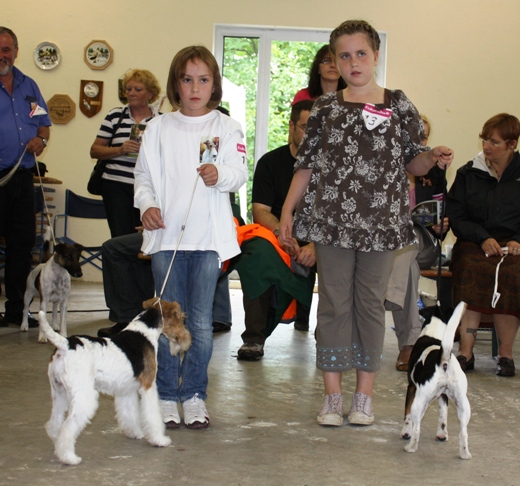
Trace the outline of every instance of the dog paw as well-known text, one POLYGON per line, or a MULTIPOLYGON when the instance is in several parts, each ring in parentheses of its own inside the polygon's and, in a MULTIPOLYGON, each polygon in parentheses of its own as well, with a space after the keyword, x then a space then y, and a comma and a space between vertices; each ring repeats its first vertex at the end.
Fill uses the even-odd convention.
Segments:
POLYGON ((81 463, 82 459, 82 458, 71 452, 72 453, 67 453, 60 457, 59 458, 62 463, 68 465, 77 465, 81 463))
POLYGON ((38 337, 38 342, 41 343, 47 343, 48 341, 46 336, 45 334, 38 337))
POLYGON ((150 443, 155 446, 160 447, 166 447, 170 445, 171 445, 172 441, 171 440, 168 436, 158 436, 160 437, 155 437, 150 439, 150 443))
POLYGON ((461 450, 460 455, 459 453, 461 459, 465 460, 469 460, 473 457, 467 449, 462 451, 461 450))
POLYGON ((413 445, 409 443, 409 444, 406 445, 404 449, 405 449, 405 451, 410 453, 414 453, 416 452, 418 448, 417 445, 413 445))
POLYGON ((28 332, 28 323, 24 322, 23 321, 20 327, 20 331, 23 332, 28 332))

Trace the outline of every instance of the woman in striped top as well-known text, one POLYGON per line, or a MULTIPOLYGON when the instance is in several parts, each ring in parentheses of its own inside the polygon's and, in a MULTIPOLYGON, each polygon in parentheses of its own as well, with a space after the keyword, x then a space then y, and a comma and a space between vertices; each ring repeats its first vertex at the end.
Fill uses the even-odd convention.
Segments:
POLYGON ((133 198, 134 170, 140 146, 140 139, 147 122, 160 113, 151 104, 158 99, 161 89, 157 80, 153 74, 146 70, 134 69, 126 74, 123 83, 128 100, 128 105, 112 109, 102 123, 96 138, 90 150, 90 156, 96 159, 108 161, 103 175, 102 196, 112 237, 120 236, 135 232, 137 226, 141 226, 139 211, 133 207, 133 198))

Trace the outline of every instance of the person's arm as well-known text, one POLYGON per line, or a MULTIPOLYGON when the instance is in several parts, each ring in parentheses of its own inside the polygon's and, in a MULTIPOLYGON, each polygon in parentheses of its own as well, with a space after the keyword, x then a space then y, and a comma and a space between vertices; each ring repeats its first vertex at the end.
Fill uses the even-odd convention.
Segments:
POLYGON ((415 176, 421 176, 427 174, 435 165, 444 170, 451 165, 454 156, 453 154, 453 150, 444 146, 438 146, 426 152, 423 152, 414 157, 406 167, 406 170, 411 174, 415 176))
POLYGON ((258 224, 274 232, 275 229, 279 229, 280 221, 271 213, 272 207, 259 203, 252 203, 252 209, 253 221, 258 224))
POLYGON ((293 214, 305 191, 309 183, 312 173, 312 169, 299 169, 294 174, 289 191, 286 197, 282 210, 280 224, 280 234, 279 238, 281 242, 286 245, 291 245, 292 235, 293 214))
POLYGON ((43 139, 48 140, 50 135, 50 127, 46 126, 39 126, 37 130, 37 135, 33 138, 27 143, 27 152, 32 153, 38 156, 42 153, 46 145, 44 143, 43 139))
POLYGON ((129 140, 125 141, 121 146, 115 147, 109 147, 108 145, 111 140, 97 136, 90 149, 90 155, 92 159, 105 160, 111 159, 131 153, 138 153, 141 145, 135 141, 129 140))

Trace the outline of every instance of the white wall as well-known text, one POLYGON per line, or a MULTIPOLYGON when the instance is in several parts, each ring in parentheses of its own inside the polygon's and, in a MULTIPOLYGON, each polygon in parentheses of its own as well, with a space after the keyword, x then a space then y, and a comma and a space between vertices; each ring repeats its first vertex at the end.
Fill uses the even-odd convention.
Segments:
MULTIPOLYGON (((20 50, 16 66, 37 81, 46 100, 57 94, 67 94, 78 104, 81 79, 104 80, 103 108, 99 114, 89 120, 77 109, 75 118, 66 125, 54 125, 49 145, 41 159, 49 166, 49 176, 63 180, 64 184, 58 187, 58 205, 62 205, 65 187, 86 195, 86 182, 93 166, 89 151, 103 117, 110 108, 120 105, 117 95, 117 79, 129 68, 150 69, 165 87, 169 65, 176 51, 188 45, 200 43, 212 48, 214 23, 331 28, 350 18, 362 18, 388 33, 388 56, 387 87, 402 89, 432 121, 431 143, 452 146, 456 155, 455 166, 462 165, 479 151, 478 134, 484 122, 494 114, 505 111, 520 117, 520 98, 518 94, 520 29, 519 3, 515 0, 440 0, 427 2, 419 0, 330 0, 322 6, 314 0, 219 1, 195 0, 184 2, 169 0, 112 0, 81 2, 66 0, 2 0, 0 23, 13 29, 19 37, 20 50), (92 71, 83 61, 84 48, 93 39, 106 40, 114 50, 114 61, 105 71, 92 71), (56 42, 62 53, 62 65, 51 71, 42 71, 33 63, 33 49, 43 41, 56 42)), ((108 229, 103 229, 87 235, 102 239, 109 236, 108 229)), ((450 168, 449 181, 453 180, 456 171, 450 168)), ((100 278, 95 272, 85 278, 100 278)))

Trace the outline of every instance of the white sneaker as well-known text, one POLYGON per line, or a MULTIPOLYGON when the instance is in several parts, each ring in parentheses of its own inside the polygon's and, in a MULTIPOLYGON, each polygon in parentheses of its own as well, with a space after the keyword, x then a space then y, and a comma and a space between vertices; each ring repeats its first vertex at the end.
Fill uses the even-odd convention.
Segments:
POLYGON ((204 428, 208 427, 210 423, 210 419, 203 400, 199 398, 198 394, 195 394, 192 398, 182 403, 184 418, 184 422, 187 428, 196 429, 204 428))
POLYGON ((175 429, 180 427, 181 419, 178 410, 178 403, 174 401, 160 400, 160 404, 161 414, 163 421, 168 429, 175 429))

